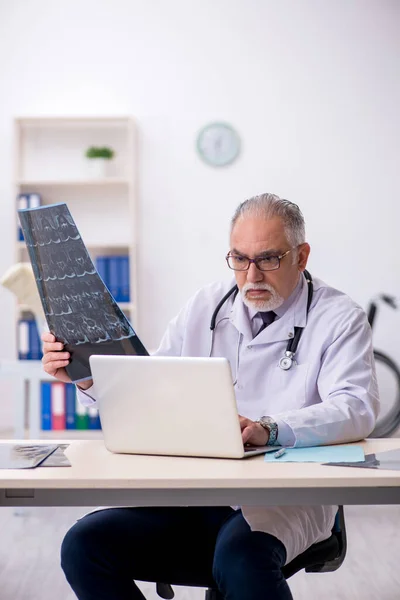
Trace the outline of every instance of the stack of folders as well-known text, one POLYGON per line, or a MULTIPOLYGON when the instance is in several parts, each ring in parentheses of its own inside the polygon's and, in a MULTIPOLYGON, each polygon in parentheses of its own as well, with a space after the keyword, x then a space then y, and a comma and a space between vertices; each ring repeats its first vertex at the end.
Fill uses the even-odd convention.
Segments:
MULTIPOLYGON (((20 193, 17 198, 17 210, 25 209, 38 208, 41 204, 41 198, 40 194, 36 193, 20 193)), ((23 241, 24 237, 20 226, 18 223, 17 238, 18 241, 23 241)))
POLYGON ((18 321, 18 354, 19 360, 41 360, 42 356, 42 346, 38 331, 36 321, 33 319, 23 318, 18 321))
POLYGON ((74 384, 70 383, 41 381, 41 426, 42 430, 95 430, 101 429, 100 419, 96 408, 86 408, 79 403, 76 396, 76 389, 74 384))
POLYGON ((125 256, 98 256, 96 259, 96 268, 99 275, 114 298, 116 302, 130 302, 130 276, 129 257, 124 255, 125 256))

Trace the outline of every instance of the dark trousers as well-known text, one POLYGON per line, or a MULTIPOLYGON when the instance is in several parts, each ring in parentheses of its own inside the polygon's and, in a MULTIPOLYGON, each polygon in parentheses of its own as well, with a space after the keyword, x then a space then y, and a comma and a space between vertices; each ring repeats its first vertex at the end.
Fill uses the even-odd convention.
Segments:
POLYGON ((281 571, 286 559, 285 546, 274 536, 261 532, 252 532, 241 512, 227 507, 173 507, 169 508, 116 508, 93 513, 78 521, 67 533, 62 544, 61 563, 67 579, 79 600, 143 600, 144 596, 133 581, 156 581, 183 585, 197 583, 206 587, 214 582, 226 600, 292 600, 292 595, 281 571))

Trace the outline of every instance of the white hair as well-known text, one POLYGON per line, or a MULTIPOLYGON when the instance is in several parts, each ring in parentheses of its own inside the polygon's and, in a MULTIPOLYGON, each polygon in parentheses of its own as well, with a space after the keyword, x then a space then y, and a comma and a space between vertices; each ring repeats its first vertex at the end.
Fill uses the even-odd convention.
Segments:
POLYGON ((270 219, 277 216, 281 218, 283 222, 286 236, 290 245, 294 248, 305 242, 305 221, 302 213, 297 205, 276 195, 268 193, 264 193, 250 198, 241 203, 236 210, 231 221, 231 233, 239 218, 243 217, 249 214, 267 219, 270 219))

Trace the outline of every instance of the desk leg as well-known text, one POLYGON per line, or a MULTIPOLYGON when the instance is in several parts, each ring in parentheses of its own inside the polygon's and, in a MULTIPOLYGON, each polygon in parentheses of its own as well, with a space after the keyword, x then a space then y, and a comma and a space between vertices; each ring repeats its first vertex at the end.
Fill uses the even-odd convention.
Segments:
POLYGON ((25 435, 25 403, 26 389, 25 380, 22 376, 14 378, 12 383, 13 383, 15 392, 14 397, 14 435, 15 439, 24 439, 25 435))
POLYGON ((40 414, 41 410, 40 401, 40 386, 41 382, 39 378, 35 377, 31 377, 29 384, 29 435, 31 439, 39 439, 41 436, 41 429, 40 414))

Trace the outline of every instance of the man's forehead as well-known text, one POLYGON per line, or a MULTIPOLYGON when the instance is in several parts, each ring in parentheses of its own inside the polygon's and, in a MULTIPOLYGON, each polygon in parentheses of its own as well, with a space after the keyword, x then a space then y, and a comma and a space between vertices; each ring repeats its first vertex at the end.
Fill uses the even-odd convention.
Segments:
POLYGON ((278 243, 286 242, 286 234, 284 224, 280 217, 275 217, 268 219, 264 217, 258 217, 249 215, 241 218, 237 221, 231 232, 231 243, 257 243, 271 245, 275 246, 278 243))

